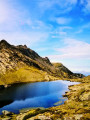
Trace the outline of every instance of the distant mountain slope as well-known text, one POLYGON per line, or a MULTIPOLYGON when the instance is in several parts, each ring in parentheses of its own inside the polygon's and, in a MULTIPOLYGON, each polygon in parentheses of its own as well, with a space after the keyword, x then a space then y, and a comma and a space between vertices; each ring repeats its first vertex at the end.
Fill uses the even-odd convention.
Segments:
POLYGON ((13 46, 15 45, 10 45, 7 41, 3 40, 1 40, 0 43, 0 73, 3 74, 7 73, 7 72, 12 70, 16 71, 26 66, 31 67, 38 69, 39 73, 41 71, 45 72, 49 75, 56 77, 58 77, 62 79, 65 78, 69 78, 82 77, 82 75, 80 74, 75 74, 68 69, 60 63, 51 63, 49 59, 47 57, 43 58, 39 56, 36 52, 32 50, 25 45, 23 46, 24 45, 13 46))

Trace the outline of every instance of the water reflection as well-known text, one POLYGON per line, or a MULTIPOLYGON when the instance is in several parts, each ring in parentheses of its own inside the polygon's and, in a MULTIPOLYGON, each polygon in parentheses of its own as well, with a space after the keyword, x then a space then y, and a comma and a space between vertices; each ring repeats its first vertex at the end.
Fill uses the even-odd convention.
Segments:
POLYGON ((0 92, 0 114, 2 110, 8 110, 13 112, 18 113, 19 109, 33 107, 44 107, 46 108, 58 105, 59 104, 54 104, 60 100, 62 105, 66 99, 67 98, 63 98, 62 94, 64 94, 64 92, 68 90, 68 85, 75 84, 76 84, 76 82, 72 82, 59 80, 58 81, 44 82, 31 83, 23 84, 17 84, 10 87, 1 91, 0 92))

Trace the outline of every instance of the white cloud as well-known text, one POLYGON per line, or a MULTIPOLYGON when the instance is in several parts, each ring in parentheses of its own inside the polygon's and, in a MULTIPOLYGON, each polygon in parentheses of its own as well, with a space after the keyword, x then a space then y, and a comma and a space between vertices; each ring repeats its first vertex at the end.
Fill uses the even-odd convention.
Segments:
POLYGON ((77 0, 64 0, 66 1, 60 0, 51 0, 53 1, 49 0, 47 1, 41 1, 39 4, 39 6, 44 7, 48 8, 47 9, 52 7, 52 6, 57 4, 61 7, 63 8, 64 7, 68 7, 68 5, 71 6, 69 5, 73 5, 77 3, 77 0))
POLYGON ((87 23, 79 27, 77 31, 74 33, 80 34, 78 33, 82 33, 86 28, 87 30, 90 29, 90 22, 88 23, 87 23))
POLYGON ((19 11, 13 7, 13 5, 7 0, 0 0, 0 31, 5 31, 10 30, 8 31, 12 30, 10 31, 14 30, 19 29, 20 26, 23 22, 25 20, 24 16, 24 12, 23 10, 23 15, 21 11, 19 11))
POLYGON ((72 20, 70 18, 58 17, 59 18, 55 18, 56 22, 59 24, 67 24, 72 20))
POLYGON ((44 1, 39 1, 38 4, 39 8, 40 8, 42 13, 46 11, 47 10, 54 10, 58 8, 54 6, 57 6, 58 5, 60 9, 59 10, 58 12, 60 13, 64 13, 68 12, 72 9, 75 4, 76 6, 77 0, 46 0, 44 1))
POLYGON ((69 38, 65 39, 64 38, 63 44, 64 42, 64 47, 60 48, 53 49, 57 52, 52 55, 50 55, 48 56, 52 62, 60 62, 62 63, 68 68, 72 71, 83 71, 90 72, 90 44, 87 43, 79 40, 69 38))
POLYGON ((68 26, 63 26, 58 29, 63 30, 68 30, 73 28, 69 26, 68 26))
POLYGON ((52 26, 50 25, 46 26, 43 22, 37 19, 33 20, 28 14, 28 12, 24 9, 23 9, 19 6, 16 4, 18 3, 10 2, 10 0, 0 0, 0 40, 3 39, 5 39, 12 44, 18 45, 19 44, 27 44, 29 46, 34 45, 36 43, 40 43, 38 42, 46 40, 48 36, 48 32, 46 32, 50 30, 52 26))
POLYGON ((65 25, 61 26, 57 28, 52 32, 50 32, 52 36, 52 38, 56 38, 60 39, 64 38, 68 35, 68 31, 69 33, 73 28, 69 26, 63 26, 65 25))
POLYGON ((85 0, 80 0, 81 5, 82 4, 85 4, 85 0))
POLYGON ((61 48, 57 48, 56 51, 57 51, 57 55, 53 55, 49 57, 52 59, 58 59, 56 60, 65 59, 90 59, 90 44, 86 43, 87 42, 80 41, 73 39, 68 38, 64 40, 65 47, 61 48))
POLYGON ((83 11, 87 14, 90 13, 90 0, 81 0, 81 3, 84 7, 83 11))
POLYGON ((68 31, 72 30, 72 27, 68 26, 62 26, 57 29, 57 33, 60 34, 60 38, 62 34, 63 38, 64 37, 67 35, 68 31), (63 35, 64 35, 64 36, 63 37, 63 35))
POLYGON ((80 29, 75 32, 77 34, 84 32, 82 31, 84 30, 80 28, 80 29))
POLYGON ((31 28, 34 30, 38 30, 41 31, 39 30, 43 31, 44 30, 49 32, 52 28, 52 25, 49 24, 47 25, 43 22, 39 20, 34 20, 36 21, 32 22, 31 28))
POLYGON ((66 35, 68 33, 61 31, 60 30, 60 35, 66 35))
POLYGON ((35 30, 44 28, 45 29, 49 29, 53 26, 48 25, 48 27, 41 21, 37 19, 33 19, 33 15, 32 17, 29 15, 28 14, 29 10, 28 12, 27 10, 22 8, 13 2, 11 2, 8 0, 0 0, 0 29, 1 33, 2 31, 4 32, 9 31, 13 32, 12 31, 22 30, 22 26, 28 26, 28 28, 32 30, 33 29, 35 30))
POLYGON ((90 22, 82 26, 82 29, 86 29, 89 28, 90 30, 90 22))
POLYGON ((4 3, 5 2, 1 0, 0 3, 0 23, 2 23, 6 21, 7 18, 8 20, 8 15, 9 11, 7 7, 7 5, 8 4, 4 3))
POLYGON ((72 4, 76 4, 77 2, 77 0, 68 0, 66 1, 72 4))
POLYGON ((87 3, 85 9, 86 7, 86 10, 90 12, 90 0, 87 0, 87 3))

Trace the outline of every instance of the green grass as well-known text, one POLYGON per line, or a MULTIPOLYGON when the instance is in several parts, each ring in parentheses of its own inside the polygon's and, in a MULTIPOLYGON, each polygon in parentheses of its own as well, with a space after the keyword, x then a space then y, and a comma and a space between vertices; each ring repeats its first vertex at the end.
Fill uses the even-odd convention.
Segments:
POLYGON ((49 75, 48 74, 48 73, 41 70, 37 69, 33 67, 30 67, 26 66, 22 68, 20 68, 17 70, 13 70, 6 73, 7 74, 0 75, 0 85, 13 84, 14 83, 29 82, 37 82, 44 81, 48 80, 49 77, 49 80, 53 80, 57 78, 49 75))
POLYGON ((44 72, 32 67, 27 67, 26 65, 26 67, 18 69, 19 70, 13 71, 15 70, 11 71, 10 71, 3 75, 0 75, 0 83, 1 85, 4 84, 2 85, 9 84, 10 84, 22 82, 31 82, 42 81, 46 78, 45 77, 46 72, 44 72))

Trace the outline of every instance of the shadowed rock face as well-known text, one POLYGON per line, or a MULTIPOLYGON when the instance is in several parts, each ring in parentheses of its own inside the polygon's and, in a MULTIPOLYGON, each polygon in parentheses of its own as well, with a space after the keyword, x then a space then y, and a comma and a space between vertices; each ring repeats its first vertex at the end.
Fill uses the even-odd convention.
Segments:
POLYGON ((10 46, 10 45, 7 41, 3 40, 1 40, 0 43, 0 49, 5 48, 9 48, 10 46))
POLYGON ((32 50, 25 45, 23 46, 24 45, 13 46, 15 45, 10 45, 7 41, 3 40, 1 40, 0 43, 0 73, 6 73, 6 71, 15 69, 16 68, 22 67, 26 65, 35 67, 36 68, 40 70, 46 71, 47 73, 56 77, 65 78, 71 78, 80 77, 79 73, 78 75, 73 73, 68 69, 60 63, 57 63, 57 66, 56 64, 52 64, 48 58, 47 57, 43 58, 39 56, 36 52, 32 50))

